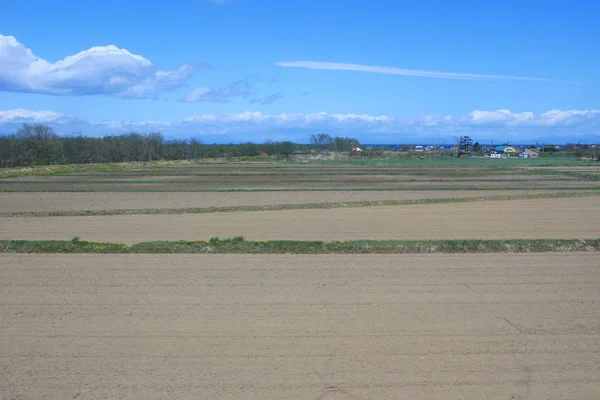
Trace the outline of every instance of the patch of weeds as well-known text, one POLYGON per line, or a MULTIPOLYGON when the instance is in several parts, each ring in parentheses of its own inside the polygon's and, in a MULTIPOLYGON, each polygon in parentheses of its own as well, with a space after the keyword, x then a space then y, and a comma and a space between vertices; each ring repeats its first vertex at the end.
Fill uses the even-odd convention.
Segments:
POLYGON ((0 241, 0 252, 9 253, 135 253, 158 254, 183 253, 194 254, 204 253, 227 254, 368 254, 445 253, 497 253, 551 252, 600 251, 600 239, 565 239, 505 240, 423 240, 417 241, 395 240, 384 241, 370 240, 342 241, 325 242, 321 241, 295 241, 291 240, 273 241, 249 241, 239 237, 221 239, 214 237, 207 241, 161 241, 140 243, 130 246, 124 244, 80 241, 77 237, 69 241, 42 241, 4 240, 0 241))
POLYGON ((46 241, 4 240, 0 241, 0 252, 9 253, 89 253, 106 254, 127 253, 129 249, 126 245, 117 243, 91 242, 78 240, 80 238, 75 238, 69 241, 51 240, 46 241))

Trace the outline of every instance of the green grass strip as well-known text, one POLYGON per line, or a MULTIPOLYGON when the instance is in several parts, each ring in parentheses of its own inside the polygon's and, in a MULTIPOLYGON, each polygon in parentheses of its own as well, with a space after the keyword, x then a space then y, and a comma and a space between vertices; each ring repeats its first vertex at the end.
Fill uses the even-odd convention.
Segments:
MULTIPOLYGON (((318 179, 266 179, 233 179, 229 180, 225 179, 215 179, 205 180, 199 179, 193 180, 189 179, 181 180, 128 180, 124 179, 120 180, 108 179, 82 180, 78 179, 74 180, 55 180, 51 181, 45 180, 1 180, 0 184, 19 184, 23 185, 36 184, 132 184, 144 185, 151 184, 197 184, 232 183, 254 184, 263 183, 339 183, 420 183, 424 184, 445 182, 449 183, 472 182, 489 182, 490 178, 444 179, 396 179, 392 178, 386 179, 342 179, 338 178, 318 179)), ((495 179, 494 177, 493 182, 530 182, 532 178, 525 178, 495 179)), ((585 178, 553 178, 545 181, 573 181, 585 178)))
POLYGON ((339 202, 330 202, 287 204, 227 206, 220 207, 186 208, 131 209, 47 211, 16 212, 0 213, 0 217, 46 217, 69 216, 94 216, 127 215, 170 214, 201 214, 223 212, 253 212, 283 210, 354 208, 363 207, 432 204, 457 203, 487 201, 530 199, 559 198, 598 196, 599 192, 561 192, 559 193, 542 193, 515 195, 469 197, 447 198, 430 198, 395 200, 374 200, 339 202))
POLYGON ((159 193, 166 192, 170 193, 181 192, 214 193, 249 192, 367 192, 371 191, 375 192, 388 191, 514 191, 522 191, 526 190, 533 191, 596 191, 600 190, 600 184, 599 186, 581 187, 496 187, 492 188, 470 187, 452 187, 438 188, 434 187, 372 188, 239 188, 217 189, 0 189, 0 193, 147 193, 159 193))
POLYGON ((383 241, 363 240, 333 242, 313 241, 248 241, 241 237, 221 239, 215 237, 209 240, 197 241, 163 241, 139 243, 131 246, 114 243, 92 242, 80 241, 77 237, 70 241, 50 241, 0 240, 0 253, 75 253, 120 254, 128 253, 139 254, 200 254, 204 253, 215 254, 395 254, 418 253, 511 253, 600 251, 600 239, 542 239, 528 240, 524 239, 512 240, 390 240, 383 241))
POLYGON ((512 176, 522 176, 526 177, 532 174, 527 170, 497 170, 490 171, 483 169, 468 170, 462 169, 431 169, 421 168, 417 170, 413 169, 393 169, 395 170, 374 168, 366 169, 354 169, 338 168, 334 170, 314 169, 315 170, 307 169, 307 172, 301 171, 287 171, 269 172, 265 169, 257 170, 246 170, 246 173, 236 172, 228 172, 224 170, 214 171, 208 173, 192 171, 156 171, 148 172, 142 171, 138 172, 100 173, 60 173, 54 174, 51 176, 66 177, 106 177, 107 179, 118 177, 154 177, 175 176, 198 177, 240 177, 259 176, 263 177, 276 176, 284 177, 289 176, 329 176, 333 175, 337 176, 341 174, 345 175, 368 176, 377 175, 394 177, 400 175, 429 176, 443 176, 451 178, 462 177, 488 177, 488 180, 490 175, 511 177, 512 176))
POLYGON ((544 175, 559 175, 572 177, 573 179, 593 181, 600 181, 600 173, 592 173, 577 171, 570 171, 547 169, 530 169, 531 173, 535 174, 544 175))
POLYGON ((78 237, 69 241, 63 240, 43 240, 39 241, 17 240, 0 240, 0 253, 95 253, 106 254, 127 253, 131 252, 129 247, 123 244, 113 243, 94 242, 80 241, 78 237))

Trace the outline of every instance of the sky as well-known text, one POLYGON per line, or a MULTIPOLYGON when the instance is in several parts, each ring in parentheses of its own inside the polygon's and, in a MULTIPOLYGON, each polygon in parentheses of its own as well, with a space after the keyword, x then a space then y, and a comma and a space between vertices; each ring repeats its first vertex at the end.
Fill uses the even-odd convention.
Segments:
POLYGON ((357 137, 362 143, 452 143, 462 134, 482 142, 600 142, 600 1, 509 0, 504 1, 296 0, 175 0, 167 1, 107 0, 24 0, 3 3, 0 15, 0 133, 13 133, 24 123, 50 124, 59 134, 99 136, 124 133, 160 131, 168 138, 198 138, 206 143, 281 140, 306 142, 312 133, 357 137))

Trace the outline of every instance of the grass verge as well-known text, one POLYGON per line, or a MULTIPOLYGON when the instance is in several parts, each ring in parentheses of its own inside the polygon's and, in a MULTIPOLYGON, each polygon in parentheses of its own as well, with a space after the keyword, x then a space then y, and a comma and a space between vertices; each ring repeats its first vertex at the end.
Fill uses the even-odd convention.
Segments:
POLYGON ((214 238, 206 241, 179 241, 173 242, 163 241, 139 243, 131 246, 114 243, 91 242, 81 241, 77 238, 70 241, 44 241, 4 240, 0 241, 0 253, 53 253, 138 254, 201 254, 205 253, 216 254, 396 254, 419 253, 510 253, 600 251, 600 239, 548 239, 526 240, 434 240, 412 241, 397 240, 381 241, 366 240, 335 242, 309 241, 248 241, 240 237, 224 239, 214 238))
POLYGON ((447 187, 443 188, 435 187, 413 187, 391 188, 379 188, 375 187, 369 188, 239 188, 217 189, 0 189, 0 193, 155 193, 172 192, 217 193, 248 192, 367 192, 371 191, 375 192, 386 191, 514 191, 521 191, 525 190, 536 191, 600 191, 600 186, 593 186, 587 187, 496 187, 492 188, 470 187, 447 187))
POLYGON ((340 167, 334 168, 306 168, 302 169, 296 168, 279 169, 275 172, 270 172, 273 168, 262 168, 244 167, 244 172, 239 172, 240 168, 231 171, 222 167, 218 169, 213 169, 208 172, 198 172, 200 168, 184 170, 180 169, 168 170, 141 171, 94 173, 57 173, 52 176, 67 177, 73 177, 80 180, 86 177, 105 177, 109 178, 122 177, 161 177, 168 176, 211 177, 239 177, 244 178, 250 176, 278 176, 285 177, 289 176, 312 177, 338 175, 340 174, 362 176, 378 175, 394 177, 400 175, 430 176, 461 177, 487 177, 491 175, 504 177, 521 176, 526 177, 531 174, 528 170, 520 169, 492 170, 484 168, 456 168, 452 169, 428 168, 381 168, 340 167))
POLYGON ((458 203, 488 201, 557 198, 562 198, 598 196, 599 192, 560 192, 558 193, 542 193, 515 195, 444 198, 431 198, 396 200, 383 200, 336 202, 303 203, 295 204, 251 205, 195 208, 168 208, 146 209, 81 210, 59 211, 36 211, 26 212, 0 213, 0 217, 49 217, 72 216, 99 216, 122 215, 147 215, 170 214, 199 214, 223 212, 253 212, 287 210, 318 209, 351 208, 429 204, 458 203))
MULTIPOLYGON (((118 180, 111 179, 81 180, 63 180, 53 181, 50 183, 67 184, 136 184, 140 185, 155 184, 167 185, 172 184, 204 184, 208 183, 213 184, 217 183, 230 184, 289 183, 369 183, 373 184, 380 183, 422 183, 422 184, 435 183, 489 182, 490 178, 444 179, 399 179, 391 178, 369 179, 342 179, 338 178, 310 179, 266 179, 232 179, 228 180, 222 179, 215 179, 205 180, 199 179, 193 180, 189 179, 159 180, 128 180, 124 179, 118 180)), ((51 181, 43 180, 1 180, 0 184, 18 184, 22 185, 37 184, 49 184, 51 181)), ((519 178, 499 179, 493 178, 492 182, 530 182, 531 178, 519 178)), ((554 178, 546 180, 551 182, 558 181, 573 181, 586 178, 554 178)))
POLYGON ((546 175, 552 176, 550 175, 559 175, 572 177, 574 179, 592 181, 600 181, 600 174, 589 173, 577 171, 570 171, 546 169, 532 169, 529 171, 533 174, 546 175))
POLYGON ((69 241, 60 240, 24 241, 26 240, 0 240, 0 252, 7 253, 97 253, 106 254, 125 253, 129 252, 129 248, 125 245, 116 243, 92 242, 82 241, 76 237, 69 241))

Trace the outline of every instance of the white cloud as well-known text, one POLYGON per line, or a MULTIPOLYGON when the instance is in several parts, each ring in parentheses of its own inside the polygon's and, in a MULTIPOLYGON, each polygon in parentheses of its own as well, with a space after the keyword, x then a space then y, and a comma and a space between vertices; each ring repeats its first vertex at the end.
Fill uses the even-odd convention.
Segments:
POLYGON ((126 98, 148 98, 159 92, 175 89, 183 86, 195 67, 186 64, 174 71, 162 71, 155 68, 150 61, 143 57, 112 45, 93 47, 53 63, 35 56, 31 50, 18 41, 15 37, 0 35, 0 90, 14 92, 38 93, 56 95, 102 95, 126 98))
POLYGON ((329 124, 340 123, 383 123, 395 121, 391 118, 386 116, 372 116, 364 114, 360 115, 356 114, 331 114, 323 112, 305 114, 297 113, 265 114, 261 112, 254 112, 246 111, 238 114, 204 114, 194 115, 185 119, 184 122, 216 122, 224 124, 228 124, 242 122, 269 126, 302 127, 308 127, 314 124, 321 123, 329 124))
POLYGON ((555 81, 551 79, 529 77, 502 75, 497 75, 466 73, 459 73, 436 71, 428 71, 391 67, 329 62, 305 61, 295 61, 291 62, 281 61, 275 64, 281 67, 293 67, 309 69, 365 72, 398 75, 424 77, 445 79, 480 80, 516 80, 539 81, 555 81))
POLYGON ((551 110, 543 113, 537 116, 531 112, 514 113, 509 110, 483 111, 477 110, 472 112, 467 116, 462 118, 460 122, 463 124, 499 126, 518 127, 546 127, 557 128, 555 127, 596 126, 600 121, 600 110, 551 110))
POLYGON ((470 122, 475 124, 508 123, 519 123, 528 121, 532 121, 535 119, 535 115, 531 112, 513 113, 510 110, 502 109, 501 110, 491 111, 485 111, 475 110, 462 120, 465 122, 470 122))
POLYGON ((569 125, 580 124, 588 122, 598 121, 600 118, 600 110, 593 109, 591 110, 570 110, 566 111, 556 110, 551 110, 541 114, 540 121, 545 125, 553 126, 560 125, 569 125))
MULTIPOLYGON (((325 132, 335 135, 360 137, 362 141, 382 141, 394 143, 433 137, 448 139, 466 133, 478 140, 491 139, 504 140, 509 137, 516 140, 524 140, 540 138, 582 138, 600 134, 600 110, 552 110, 539 114, 528 112, 513 112, 504 109, 491 111, 477 110, 463 116, 437 115, 424 115, 409 119, 398 119, 390 116, 348 113, 292 113, 268 114, 256 111, 247 111, 230 114, 196 114, 179 121, 164 122, 150 121, 107 121, 91 123, 74 116, 48 111, 13 110, 0 111, 0 133, 14 133, 22 123, 43 123, 51 125, 61 134, 80 132, 91 135, 104 135, 136 131, 141 132, 160 131, 170 137, 184 137, 197 136, 211 141, 280 140, 304 140, 314 132, 325 132)), ((594 141, 600 141, 600 136, 595 136, 594 141)))
POLYGON ((79 120, 77 117, 52 111, 32 111, 24 109, 11 109, 13 110, 0 111, 0 124, 7 123, 16 123, 20 122, 29 123, 66 123, 79 120))

